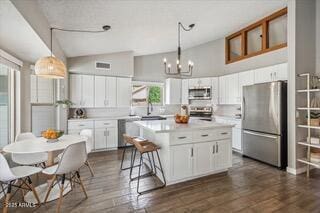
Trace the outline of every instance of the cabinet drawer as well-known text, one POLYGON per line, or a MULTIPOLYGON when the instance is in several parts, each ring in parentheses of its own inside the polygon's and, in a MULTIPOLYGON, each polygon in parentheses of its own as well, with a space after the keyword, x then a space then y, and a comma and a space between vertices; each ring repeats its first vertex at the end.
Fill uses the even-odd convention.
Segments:
POLYGON ((95 121, 95 128, 104 128, 113 127, 117 127, 117 120, 98 120, 100 121, 95 121))
POLYGON ((215 140, 216 136, 216 131, 212 130, 201 130, 194 132, 193 137, 193 141, 196 142, 210 141, 215 140))
POLYGON ((80 129, 92 129, 94 126, 93 121, 69 121, 68 124, 68 128, 69 130, 80 129))
POLYGON ((177 133, 172 133, 171 138, 171 144, 169 145, 176 145, 181 144, 192 143, 192 132, 175 132, 177 133))
POLYGON ((232 133, 231 129, 219 129, 217 130, 216 131, 216 140, 226 139, 231 138, 232 133))

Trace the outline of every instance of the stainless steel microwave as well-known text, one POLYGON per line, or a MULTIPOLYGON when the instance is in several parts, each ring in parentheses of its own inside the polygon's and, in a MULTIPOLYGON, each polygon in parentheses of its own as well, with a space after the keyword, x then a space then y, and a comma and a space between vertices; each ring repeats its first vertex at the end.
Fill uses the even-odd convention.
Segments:
POLYGON ((188 92, 189 96, 189 100, 210 100, 211 98, 211 87, 190 87, 188 92))

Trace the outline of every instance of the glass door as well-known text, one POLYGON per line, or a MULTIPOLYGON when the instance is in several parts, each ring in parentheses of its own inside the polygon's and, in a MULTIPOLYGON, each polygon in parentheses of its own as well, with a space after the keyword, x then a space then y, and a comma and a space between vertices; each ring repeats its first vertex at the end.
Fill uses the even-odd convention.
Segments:
POLYGON ((0 149, 9 143, 9 139, 11 134, 10 129, 10 111, 11 113, 10 106, 10 70, 9 68, 5 66, 0 64, 0 149))

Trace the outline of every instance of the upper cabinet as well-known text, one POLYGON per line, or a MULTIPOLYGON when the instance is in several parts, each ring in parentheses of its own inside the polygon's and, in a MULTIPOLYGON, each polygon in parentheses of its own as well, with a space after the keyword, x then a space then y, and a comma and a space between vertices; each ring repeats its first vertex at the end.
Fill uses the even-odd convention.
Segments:
POLYGON ((187 79, 183 79, 181 82, 181 104, 189 104, 189 98, 188 100, 189 96, 188 94, 189 92, 189 80, 187 79))
POLYGON ((282 80, 287 80, 287 74, 288 72, 287 67, 287 63, 282 63, 284 64, 280 64, 272 66, 261 68, 254 70, 254 82, 257 83, 262 83, 275 81, 282 80))
POLYGON ((189 79, 189 88, 196 87, 210 87, 211 85, 211 78, 192 78, 194 79, 189 79))
POLYGON ((117 78, 117 106, 120 107, 129 107, 131 106, 132 90, 132 83, 131 78, 117 78))
POLYGON ((74 103, 74 107, 94 107, 94 76, 90 75, 79 75, 71 74, 70 77, 70 100, 74 103))
POLYGON ((168 104, 181 104, 181 79, 168 78, 167 80, 166 78, 165 88, 166 88, 165 92, 166 96, 165 103, 168 104))
POLYGON ((246 71, 244 72, 240 72, 239 75, 239 96, 240 98, 239 103, 243 102, 242 101, 243 87, 244 86, 253 85, 255 83, 254 80, 254 71, 246 71))
POLYGON ((52 104, 54 100, 54 81, 53 79, 38 77, 36 75, 32 75, 30 76, 31 96, 31 103, 46 104, 52 104))
POLYGON ((99 76, 95 76, 95 86, 94 84, 95 90, 95 107, 116 107, 117 103, 117 98, 116 93, 117 95, 117 82, 116 77, 99 76))
POLYGON ((240 103, 239 92, 239 87, 238 89, 239 81, 239 74, 237 73, 235 74, 227 75, 219 77, 219 104, 236 104, 240 103))
POLYGON ((287 45, 287 7, 280 10, 232 34, 225 38, 225 64, 231 63, 261 54, 281 48, 286 47, 287 45))

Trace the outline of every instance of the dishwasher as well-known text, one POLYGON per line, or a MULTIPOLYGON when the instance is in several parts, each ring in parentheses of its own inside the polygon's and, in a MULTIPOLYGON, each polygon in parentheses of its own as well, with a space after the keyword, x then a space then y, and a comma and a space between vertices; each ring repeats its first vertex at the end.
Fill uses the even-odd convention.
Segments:
POLYGON ((138 121, 141 119, 136 117, 135 118, 121 119, 118 120, 118 148, 123 147, 126 145, 123 138, 123 134, 126 134, 132 136, 139 136, 140 134, 140 129, 137 125, 132 122, 137 121, 138 121))

